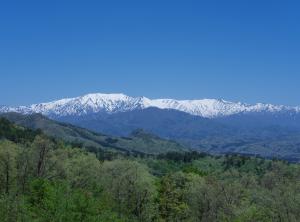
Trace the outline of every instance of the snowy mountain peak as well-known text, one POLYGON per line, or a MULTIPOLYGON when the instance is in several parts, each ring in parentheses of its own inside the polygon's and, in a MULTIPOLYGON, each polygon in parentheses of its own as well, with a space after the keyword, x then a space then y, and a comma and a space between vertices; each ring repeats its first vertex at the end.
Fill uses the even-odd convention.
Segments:
POLYGON ((210 118, 233 115, 234 114, 252 112, 275 112, 288 111, 297 113, 300 112, 300 107, 291 107, 276 105, 259 103, 254 105, 251 105, 238 102, 238 103, 227 101, 220 99, 183 100, 167 99, 151 99, 144 97, 131 97, 124 94, 109 94, 95 93, 73 98, 68 98, 46 103, 34 104, 30 106, 22 106, 13 108, 11 107, 0 107, 0 112, 17 112, 26 114, 33 113, 40 113, 49 116, 59 116, 80 115, 78 116, 94 113, 104 112, 110 114, 112 113, 123 112, 154 107, 161 109, 172 109, 203 117, 210 118))

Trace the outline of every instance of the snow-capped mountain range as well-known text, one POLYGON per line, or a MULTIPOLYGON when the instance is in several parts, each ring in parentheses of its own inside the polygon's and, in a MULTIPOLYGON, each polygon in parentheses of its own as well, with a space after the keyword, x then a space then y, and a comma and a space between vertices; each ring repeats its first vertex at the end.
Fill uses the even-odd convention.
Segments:
POLYGON ((144 97, 132 97, 122 94, 106 94, 97 93, 93 94, 88 94, 80 97, 63 99, 46 103, 34 104, 29 106, 9 107, 6 106, 0 107, 0 112, 16 112, 25 114, 38 113, 48 116, 81 116, 89 114, 103 112, 111 114, 114 113, 131 111, 139 109, 144 109, 154 107, 161 109, 172 109, 184 112, 193 115, 209 118, 228 116, 241 113, 262 112, 283 112, 300 113, 300 107, 292 107, 280 105, 265 104, 259 103, 252 105, 238 102, 238 103, 214 99, 188 100, 162 99, 151 99, 144 97))

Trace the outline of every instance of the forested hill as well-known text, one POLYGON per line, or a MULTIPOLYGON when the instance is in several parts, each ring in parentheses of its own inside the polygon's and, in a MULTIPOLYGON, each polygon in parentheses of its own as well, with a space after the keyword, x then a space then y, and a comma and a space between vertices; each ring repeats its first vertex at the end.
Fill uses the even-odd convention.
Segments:
POLYGON ((22 127, 17 125, 12 124, 10 121, 4 118, 0 118, 0 139, 5 139, 18 143, 23 143, 32 142, 38 134, 39 135, 43 133, 39 130, 34 130, 27 128, 22 127))
POLYGON ((176 142, 160 138, 141 130, 136 130, 128 137, 109 136, 100 133, 96 133, 89 130, 72 125, 48 119, 48 118, 40 114, 24 115, 16 113, 6 113, 0 115, 0 117, 3 117, 21 126, 34 130, 42 130, 46 135, 66 141, 75 144, 73 145, 84 147, 94 152, 107 151, 127 153, 128 152, 140 154, 142 153, 147 154, 156 154, 168 152, 177 152, 186 151, 189 149, 176 142))

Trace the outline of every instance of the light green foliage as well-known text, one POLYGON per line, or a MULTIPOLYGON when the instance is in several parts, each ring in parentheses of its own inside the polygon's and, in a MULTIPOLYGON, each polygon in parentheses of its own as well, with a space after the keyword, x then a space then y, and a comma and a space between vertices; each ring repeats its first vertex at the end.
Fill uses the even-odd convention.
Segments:
POLYGON ((74 149, 76 150, 72 150, 71 155, 69 152, 69 158, 65 160, 66 176, 72 187, 76 188, 87 189, 87 190, 94 189, 98 186, 98 183, 100 179, 100 169, 101 165, 99 160, 98 160, 94 154, 88 153, 78 149, 74 149))
POLYGON ((50 169, 52 166, 51 158, 53 157, 54 149, 54 143, 44 136, 37 136, 33 142, 30 151, 30 163, 33 171, 33 175, 36 177, 46 178, 50 176, 50 169))
POLYGON ((13 191, 12 190, 16 188, 17 170, 17 165, 18 147, 14 144, 8 141, 2 141, 4 142, 0 142, 0 182, 1 186, 0 187, 0 192, 2 193, 9 194, 13 191))
POLYGON ((70 222, 91 221, 98 221, 102 216, 100 207, 99 200, 95 198, 91 192, 86 191, 79 189, 73 189, 65 182, 50 182, 41 178, 36 180, 32 181, 30 188, 30 195, 28 199, 28 203, 27 208, 32 218, 37 218, 36 222, 37 221, 49 221, 53 222, 58 221, 70 222))
POLYGON ((101 174, 102 182, 105 193, 107 193, 108 197, 111 198, 114 204, 114 208, 119 215, 125 214, 125 216, 130 217, 131 214, 135 220, 142 221, 150 221, 155 216, 155 212, 154 199, 155 195, 154 178, 149 173, 146 167, 134 161, 122 160, 117 160, 110 162, 105 162, 102 167, 101 174))
POLYGON ((174 174, 165 176, 162 180, 159 191, 160 195, 159 201, 160 209, 160 214, 163 220, 170 222, 185 221, 188 217, 188 206, 184 198, 184 193, 187 181, 186 175, 180 172, 174 174))

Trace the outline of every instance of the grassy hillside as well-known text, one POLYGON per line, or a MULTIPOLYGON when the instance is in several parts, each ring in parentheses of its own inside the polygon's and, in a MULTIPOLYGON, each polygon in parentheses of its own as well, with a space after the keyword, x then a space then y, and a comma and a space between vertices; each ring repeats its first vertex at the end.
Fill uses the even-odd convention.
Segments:
POLYGON ((178 143, 173 141, 162 139, 156 136, 154 136, 143 131, 143 135, 134 132, 130 137, 122 137, 110 136, 94 132, 69 124, 67 124, 51 120, 39 114, 27 115, 23 115, 15 113, 7 113, 0 115, 21 126, 36 130, 39 129, 49 136, 61 139, 77 145, 86 147, 91 150, 96 151, 98 149, 125 152, 130 152, 150 154, 155 154, 173 151, 186 151, 187 149, 178 143))

